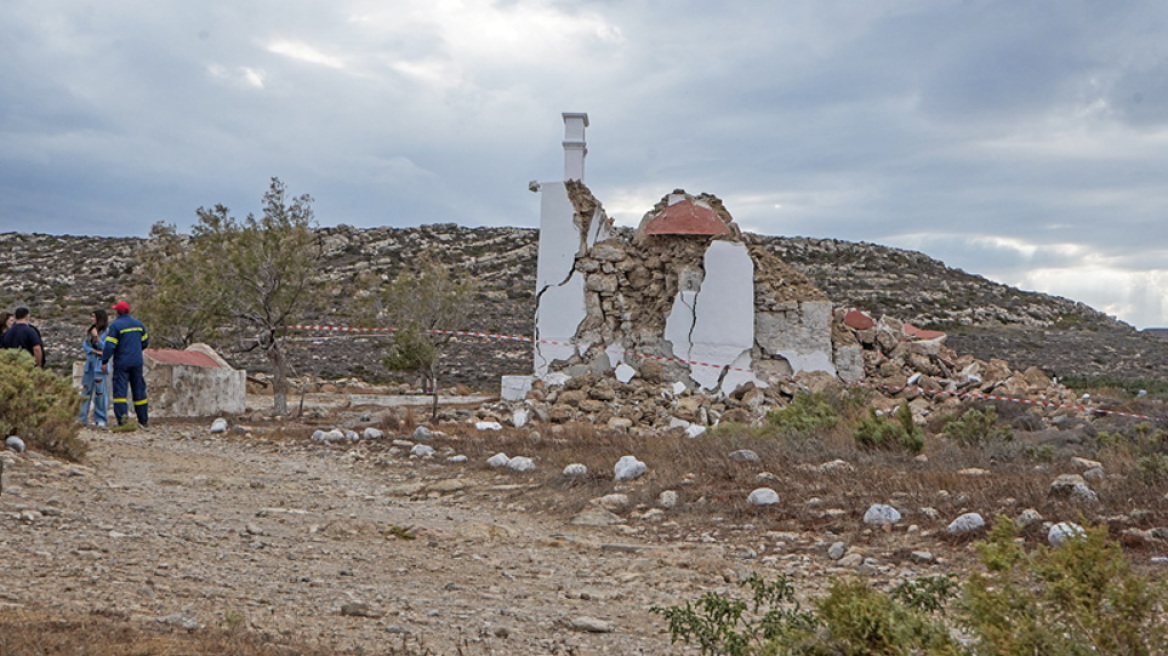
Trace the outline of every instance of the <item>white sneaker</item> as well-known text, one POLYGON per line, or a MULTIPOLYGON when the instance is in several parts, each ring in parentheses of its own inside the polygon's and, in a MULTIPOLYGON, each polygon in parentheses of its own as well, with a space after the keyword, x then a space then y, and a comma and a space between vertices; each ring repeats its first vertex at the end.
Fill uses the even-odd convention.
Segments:
POLYGON ((99 421, 95 424, 97 428, 105 428, 107 427, 107 423, 103 421, 99 421))

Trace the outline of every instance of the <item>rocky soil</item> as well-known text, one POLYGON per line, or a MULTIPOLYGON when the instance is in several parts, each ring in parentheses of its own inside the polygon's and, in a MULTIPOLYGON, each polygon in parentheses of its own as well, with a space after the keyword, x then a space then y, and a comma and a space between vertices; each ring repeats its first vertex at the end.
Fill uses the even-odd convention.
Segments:
POLYGON ((738 437, 623 436, 597 432, 593 424, 476 430, 482 408, 447 397, 446 419, 423 441, 410 418, 425 411, 364 403, 359 395, 324 395, 303 422, 264 420, 270 399, 249 397, 254 422, 212 435, 209 422, 154 421, 149 433, 82 432, 92 447, 87 461, 74 465, 31 453, 3 452, 0 536, 6 574, 0 578, 0 607, 72 616, 124 617, 145 627, 159 622, 188 628, 242 625, 255 631, 359 653, 383 653, 391 646, 438 654, 636 654, 697 653, 669 642, 664 623, 649 607, 682 603, 708 591, 733 591, 746 574, 790 575, 805 596, 821 592, 834 576, 862 576, 880 587, 921 575, 970 572, 974 558, 970 542, 983 533, 950 535, 949 523, 969 512, 1029 521, 1024 538, 1038 545, 1054 521, 1106 522, 1142 570, 1159 577, 1168 548, 1168 518, 1163 487, 1134 483, 1134 463, 1112 457, 1093 462, 1099 432, 1129 430, 1134 420, 1064 412, 1049 430, 1016 433, 1016 441, 985 449, 968 449, 931 437, 922 456, 858 450, 829 436, 797 441, 738 437), (648 465, 648 474, 634 481, 613 480, 612 464, 629 453, 648 465), (487 466, 488 456, 503 452, 531 457, 536 470, 525 473, 487 466), (379 426, 385 436, 327 442, 309 436, 333 427, 356 431, 379 426), (865 523, 871 505, 888 503, 903 513, 903 521, 865 523), (746 496, 759 486, 778 491, 779 504, 752 507, 746 496), (570 479, 560 472, 572 462, 587 464, 590 475, 570 479), (411 455, 419 444, 435 449, 432 456, 411 455))

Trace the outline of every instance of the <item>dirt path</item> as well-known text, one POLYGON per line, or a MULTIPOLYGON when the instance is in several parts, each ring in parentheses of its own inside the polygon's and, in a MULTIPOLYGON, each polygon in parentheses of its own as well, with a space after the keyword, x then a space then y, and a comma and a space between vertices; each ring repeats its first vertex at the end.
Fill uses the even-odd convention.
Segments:
POLYGON ((721 545, 689 542, 663 546, 620 533, 621 527, 594 528, 568 525, 564 518, 543 517, 515 502, 518 480, 471 467, 397 459, 389 463, 363 460, 346 451, 303 442, 211 437, 203 426, 162 426, 147 434, 86 431, 92 449, 85 466, 71 465, 32 454, 8 455, 0 504, 0 604, 48 608, 64 612, 111 612, 151 620, 221 626, 244 622, 256 629, 374 653, 406 640, 440 653, 492 654, 643 654, 686 653, 670 644, 661 618, 648 612, 649 606, 679 603, 713 587, 728 587, 722 574, 730 564, 721 545), (412 527, 417 540, 395 538, 395 527, 412 527))

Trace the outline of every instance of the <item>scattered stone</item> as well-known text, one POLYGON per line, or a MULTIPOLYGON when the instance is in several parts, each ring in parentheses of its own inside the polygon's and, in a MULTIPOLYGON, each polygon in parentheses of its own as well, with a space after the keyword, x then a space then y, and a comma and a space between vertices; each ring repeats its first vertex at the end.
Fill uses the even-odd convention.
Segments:
POLYGON ((1026 528, 1034 524, 1042 522, 1044 518, 1036 509, 1029 508, 1022 511, 1014 521, 1015 527, 1021 530, 1026 528))
POLYGON ((748 497, 748 504, 759 506, 766 506, 778 504, 780 500, 778 493, 774 489, 764 487, 753 490, 748 497))
POLYGON ((228 421, 224 418, 216 418, 212 423, 210 430, 210 434, 218 434, 225 433, 228 428, 228 421))
POLYGON ((760 482, 779 482, 779 477, 771 472, 761 472, 756 475, 756 479, 760 482))
POLYGON ((413 446, 410 452, 412 455, 423 458, 433 456, 436 452, 434 448, 424 444, 418 444, 413 446))
POLYGON ((362 617, 376 619, 385 616, 384 612, 374 608, 367 603, 359 602, 351 602, 342 605, 340 611, 341 616, 362 617))
POLYGON ((460 454, 448 457, 446 462, 454 464, 464 463, 468 461, 468 457, 460 454))
POLYGON ((496 421, 480 421, 475 424, 476 429, 482 431, 497 431, 502 430, 502 425, 496 421))
POLYGON ((924 550, 910 552, 910 559, 917 564, 928 564, 933 562, 936 560, 934 555, 931 551, 924 550))
POLYGON ((947 526, 947 532, 951 535, 964 535, 975 532, 980 531, 985 528, 985 520, 979 513, 973 512, 962 514, 947 526))
POLYGON ((156 618, 156 622, 185 629, 189 631, 194 631, 202 628, 202 625, 194 618, 186 614, 179 613, 156 618))
POLYGON ((425 441, 431 439, 433 432, 428 428, 424 426, 418 426, 412 435, 412 439, 415 441, 425 441))
POLYGON ((847 554, 847 544, 841 541, 837 541, 830 546, 827 553, 829 559, 836 561, 840 560, 847 554))
POLYGON ((1071 539, 1081 539, 1085 537, 1086 533, 1079 525, 1068 522, 1063 522, 1052 525, 1048 532, 1048 541, 1051 546, 1056 548, 1061 546, 1071 539))
POLYGON ((561 474, 566 477, 582 477, 587 475, 588 471, 585 465, 578 463, 574 463, 566 466, 561 474))
POLYGON ((852 552, 854 553, 848 553, 838 561, 838 564, 843 567, 855 568, 861 566, 865 560, 862 555, 852 552))
POLYGON ((1073 486, 1070 493, 1070 498, 1073 502, 1089 504, 1095 504, 1099 502, 1098 495, 1084 483, 1080 483, 1073 486))
POLYGON ((1106 476, 1104 469, 1101 467, 1094 467, 1084 471, 1082 475, 1086 480, 1095 481, 1103 480, 1106 476))
POLYGON ((679 500, 679 496, 677 492, 672 490, 665 490, 660 493, 657 500, 658 505, 662 508, 669 509, 675 508, 679 500))
POLYGON ((918 510, 921 515, 930 520, 934 521, 939 520, 941 516, 939 511, 932 507, 923 507, 918 510))
POLYGON ((535 470, 536 468, 534 461, 529 457, 518 456, 508 460, 507 467, 510 469, 517 472, 529 472, 535 470))
POLYGON ((887 523, 892 524, 898 523, 901 519, 901 513, 891 506, 883 504, 873 504, 866 512, 863 518, 864 524, 880 526, 887 523))
POLYGON ((574 515, 569 521, 570 524, 580 526, 608 526, 616 524, 624 524, 625 520, 609 511, 599 507, 590 507, 574 515))
POLYGON ((823 463, 816 468, 816 472, 825 474, 834 473, 849 473, 855 471, 855 467, 846 461, 841 459, 836 459, 828 462, 823 463))
POLYGON ((745 449, 734 451, 729 454, 729 459, 736 462, 759 462, 760 459, 757 453, 751 450, 745 449))
POLYGON ((1057 477, 1051 484, 1049 488, 1049 495, 1059 497, 1069 497, 1077 485, 1085 485, 1085 481, 1082 476, 1075 474, 1064 474, 1057 477))
POLYGON ((381 439, 385 437, 384 432, 374 427, 366 427, 362 434, 365 439, 381 439))
POLYGON ((571 628, 578 631, 593 633, 610 633, 614 631, 614 625, 610 622, 586 616, 573 618, 570 622, 571 628))
POLYGON ((619 481, 626 480, 634 480, 647 472, 647 465, 632 455, 627 455, 622 457, 614 466, 614 478, 619 481))
POLYGON ((360 439, 360 435, 355 431, 350 429, 346 429, 342 431, 345 440, 350 441, 357 441, 360 439))
POLYGON ((324 431, 319 429, 314 432, 311 438, 313 441, 326 442, 331 442, 344 441, 346 437, 345 433, 339 429, 335 429, 328 431, 324 431))
POLYGON ((597 504, 606 509, 613 511, 621 510, 628 506, 630 501, 626 494, 614 493, 601 497, 596 500, 597 504))
POLYGON ((1085 471, 1097 468, 1102 469, 1102 464, 1101 462, 1080 457, 1071 457, 1071 463, 1078 469, 1085 472, 1085 471))
POLYGON ((511 421, 512 427, 521 428, 526 425, 530 421, 531 413, 528 409, 523 408, 515 410, 512 414, 511 421))
POLYGON ((25 442, 19 437, 14 435, 6 438, 5 444, 9 449, 22 454, 26 449, 25 442))
POLYGON ((492 456, 486 461, 489 466, 496 468, 505 467, 509 463, 510 459, 505 453, 499 452, 492 456))
POLYGON ((959 475, 979 477, 988 476, 992 473, 986 469, 973 467, 975 468, 966 468, 962 469, 957 472, 959 475))

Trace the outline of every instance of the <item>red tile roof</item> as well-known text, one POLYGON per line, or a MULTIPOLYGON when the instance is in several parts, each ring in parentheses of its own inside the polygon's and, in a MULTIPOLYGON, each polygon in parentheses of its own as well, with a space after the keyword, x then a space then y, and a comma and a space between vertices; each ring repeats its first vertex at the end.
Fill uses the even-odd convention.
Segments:
POLYGON ((146 349, 145 354, 157 363, 216 368, 220 367, 219 363, 206 354, 196 351, 165 349, 146 349))
POLYGON ((671 234, 716 235, 730 234, 730 229, 712 209, 694 203, 687 199, 668 206, 648 223, 645 228, 646 234, 660 235, 671 234))

